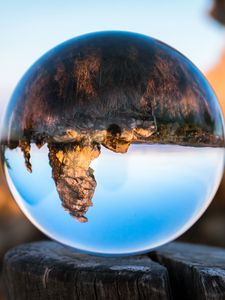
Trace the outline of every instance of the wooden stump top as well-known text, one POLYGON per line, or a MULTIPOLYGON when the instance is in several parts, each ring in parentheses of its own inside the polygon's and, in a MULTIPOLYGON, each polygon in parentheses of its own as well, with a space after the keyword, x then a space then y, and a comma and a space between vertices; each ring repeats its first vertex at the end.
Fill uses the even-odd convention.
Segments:
POLYGON ((52 241, 47 241, 22 245, 11 250, 6 255, 4 261, 4 273, 8 294, 8 299, 12 300, 39 299, 43 300, 47 299, 54 300, 61 299, 108 300, 164 299, 194 300, 215 299, 225 299, 225 249, 180 243, 172 243, 162 247, 146 255, 126 257, 98 257, 80 253, 75 250, 52 241))
POLYGON ((197 299, 201 300, 208 299, 225 299, 225 249, 200 245, 180 243, 171 243, 161 248, 149 255, 155 260, 166 267, 169 273, 172 293, 174 299, 191 300, 197 299))
POLYGON ((7 288, 10 299, 22 300, 26 299, 33 300, 39 299, 43 300, 48 299, 85 299, 89 300, 96 299, 103 299, 107 300, 114 299, 168 299, 170 296, 168 274, 166 268, 153 261, 146 255, 130 257, 120 257, 116 258, 108 257, 98 257, 80 253, 75 250, 52 241, 39 242, 23 245, 10 250, 6 255, 4 261, 4 271, 7 284, 7 288))

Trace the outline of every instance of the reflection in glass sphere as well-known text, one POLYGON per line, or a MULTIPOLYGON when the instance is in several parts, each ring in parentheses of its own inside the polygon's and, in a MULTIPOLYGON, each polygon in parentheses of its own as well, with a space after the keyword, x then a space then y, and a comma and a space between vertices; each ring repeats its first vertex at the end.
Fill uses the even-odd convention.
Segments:
POLYGON ((220 182, 224 164, 224 136, 222 115, 213 91, 199 70, 186 58, 174 49, 152 38, 138 34, 125 32, 99 32, 75 38, 56 47, 43 56, 28 70, 19 83, 8 105, 4 120, 1 137, 2 154, 5 172, 9 186, 15 199, 28 218, 41 230, 54 239, 66 244, 88 252, 103 254, 127 254, 147 251, 177 237, 190 227, 200 216, 210 203, 220 182))

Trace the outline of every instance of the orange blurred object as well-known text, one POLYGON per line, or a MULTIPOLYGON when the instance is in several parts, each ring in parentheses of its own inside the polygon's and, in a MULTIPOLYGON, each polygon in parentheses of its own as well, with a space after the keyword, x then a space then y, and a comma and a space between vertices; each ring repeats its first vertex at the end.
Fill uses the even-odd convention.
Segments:
POLYGON ((206 76, 208 80, 213 88, 218 98, 223 111, 223 115, 225 116, 225 50, 224 50, 219 60, 213 68, 207 72, 206 71, 206 76))
POLYGON ((13 199, 7 187, 3 173, 3 171, 1 167, 0 168, 0 216, 4 215, 4 217, 9 216, 13 216, 22 214, 20 211, 20 210, 13 199))

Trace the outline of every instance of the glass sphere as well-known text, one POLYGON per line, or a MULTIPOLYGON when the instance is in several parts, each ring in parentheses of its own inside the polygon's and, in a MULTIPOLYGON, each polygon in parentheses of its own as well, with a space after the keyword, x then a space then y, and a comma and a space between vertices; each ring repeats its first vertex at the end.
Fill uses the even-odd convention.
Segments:
POLYGON ((42 231, 53 239, 86 252, 110 255, 121 255, 145 252, 163 244, 177 237, 190 227, 203 213, 213 198, 221 179, 224 163, 224 132, 222 115, 216 98, 210 86, 202 74, 186 57, 167 45, 155 39, 137 33, 109 31, 88 34, 73 39, 59 45, 40 58, 26 73, 18 84, 7 107, 1 132, 1 145, 4 168, 8 184, 15 199, 26 216, 42 231))

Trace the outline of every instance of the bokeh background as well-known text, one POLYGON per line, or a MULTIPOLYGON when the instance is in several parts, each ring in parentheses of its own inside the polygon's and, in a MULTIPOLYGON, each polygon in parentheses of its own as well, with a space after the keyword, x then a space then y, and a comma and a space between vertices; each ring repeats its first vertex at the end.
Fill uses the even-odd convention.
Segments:
MULTIPOLYGON (((32 63, 48 50, 58 44, 70 38, 87 32, 103 30, 125 30, 139 32, 159 39, 176 48, 194 62, 206 76, 216 92, 225 115, 225 0, 219 0, 141 0, 94 0, 41 0, 37 1, 19 0, 9 0, 0 2, 0 84, 0 115, 1 121, 5 107, 16 84, 21 77, 32 63)), ((22 214, 10 195, 0 169, 0 263, 6 250, 20 243, 43 238, 42 234, 36 230, 22 214)), ((198 222, 186 233, 180 239, 185 241, 209 244, 225 247, 225 176, 211 206, 198 222)), ((0 299, 4 299, 3 293, 0 299)))

